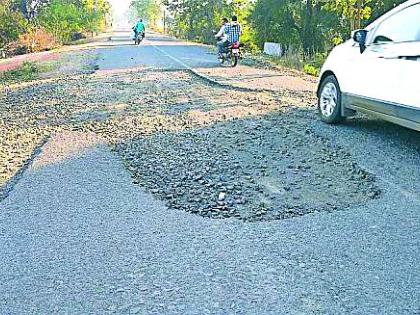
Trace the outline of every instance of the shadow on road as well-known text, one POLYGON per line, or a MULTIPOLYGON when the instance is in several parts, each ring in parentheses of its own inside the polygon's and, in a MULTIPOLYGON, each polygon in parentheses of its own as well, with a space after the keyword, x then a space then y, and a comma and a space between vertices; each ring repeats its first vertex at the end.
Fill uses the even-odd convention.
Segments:
POLYGON ((372 118, 362 117, 348 120, 343 124, 347 127, 356 132, 361 131, 363 132, 376 133, 379 135, 388 135, 396 142, 405 143, 409 144, 413 146, 417 146, 420 151, 420 132, 397 125, 383 120, 372 118))

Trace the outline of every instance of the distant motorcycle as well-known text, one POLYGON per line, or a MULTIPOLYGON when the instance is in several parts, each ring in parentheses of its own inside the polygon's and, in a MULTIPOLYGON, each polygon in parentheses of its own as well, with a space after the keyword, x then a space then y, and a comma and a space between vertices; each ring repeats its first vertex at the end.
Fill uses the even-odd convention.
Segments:
POLYGON ((134 37, 134 41, 135 45, 140 45, 140 44, 143 40, 145 37, 145 33, 143 32, 139 33, 135 33, 134 37))
MULTIPOLYGON (((224 52, 220 55, 219 56, 219 61, 221 65, 228 63, 232 66, 230 67, 236 67, 238 64, 241 57, 240 43, 239 42, 235 42, 227 47, 224 52)), ((222 40, 220 39, 222 38, 217 38, 218 41, 222 40)))

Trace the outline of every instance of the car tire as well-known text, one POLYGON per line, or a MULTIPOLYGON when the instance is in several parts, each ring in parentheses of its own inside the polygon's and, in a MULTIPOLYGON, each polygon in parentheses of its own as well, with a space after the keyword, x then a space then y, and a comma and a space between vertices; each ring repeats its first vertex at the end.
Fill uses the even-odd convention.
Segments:
POLYGON ((318 101, 318 110, 321 120, 326 123, 330 124, 334 124, 342 122, 346 118, 342 116, 342 100, 340 87, 338 81, 334 75, 329 75, 322 80, 320 87, 318 101))

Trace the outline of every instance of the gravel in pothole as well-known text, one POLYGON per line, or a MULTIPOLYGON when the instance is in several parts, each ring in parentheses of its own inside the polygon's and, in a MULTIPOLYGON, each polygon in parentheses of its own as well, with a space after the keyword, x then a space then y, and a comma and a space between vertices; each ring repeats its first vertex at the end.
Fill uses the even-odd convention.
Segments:
POLYGON ((349 154, 339 148, 335 148, 323 139, 306 130, 284 125, 287 115, 274 114, 267 117, 237 120, 217 124, 200 129, 190 129, 180 132, 170 132, 158 134, 148 137, 141 137, 117 146, 117 150, 124 158, 128 168, 133 173, 134 181, 165 201, 169 207, 212 218, 224 218, 233 217, 248 221, 283 219, 320 211, 331 211, 344 209, 352 205, 363 203, 378 196, 379 191, 372 176, 357 165, 349 154))

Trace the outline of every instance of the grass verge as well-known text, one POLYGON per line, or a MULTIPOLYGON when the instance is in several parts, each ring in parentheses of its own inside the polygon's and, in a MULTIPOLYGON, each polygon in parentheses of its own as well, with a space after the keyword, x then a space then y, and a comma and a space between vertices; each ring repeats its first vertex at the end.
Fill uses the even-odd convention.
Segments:
POLYGON ((319 53, 311 57, 303 58, 301 53, 293 51, 291 51, 286 54, 280 57, 274 56, 269 56, 261 53, 255 54, 247 54, 246 56, 247 58, 242 63, 246 65, 255 66, 265 68, 275 68, 279 66, 286 68, 297 70, 316 77, 319 76, 320 71, 323 64, 327 56, 325 53, 319 53))
POLYGON ((20 68, 0 73, 0 84, 7 85, 17 83, 30 81, 39 79, 40 75, 45 72, 49 71, 53 68, 53 64, 49 63, 41 64, 33 62, 27 62, 26 60, 20 68))

